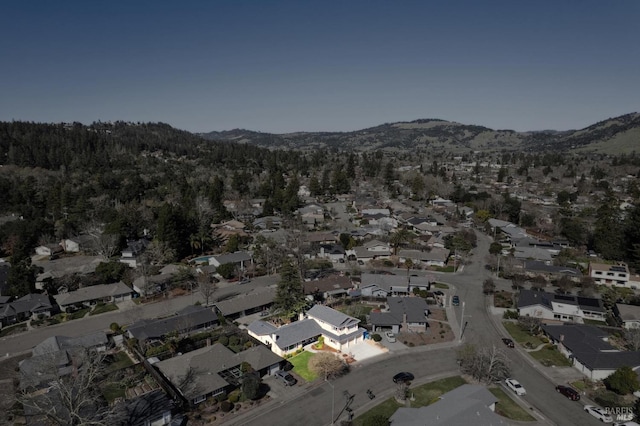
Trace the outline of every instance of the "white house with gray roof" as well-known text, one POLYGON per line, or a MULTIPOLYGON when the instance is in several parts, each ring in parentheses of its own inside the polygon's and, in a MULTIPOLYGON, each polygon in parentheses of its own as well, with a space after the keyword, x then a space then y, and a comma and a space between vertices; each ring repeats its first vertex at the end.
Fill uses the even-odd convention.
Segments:
POLYGON ((120 302, 131 299, 134 292, 128 285, 121 281, 120 282, 111 284, 103 284, 80 288, 79 290, 54 295, 54 298, 62 310, 65 311, 69 308, 86 306, 89 307, 102 302, 109 303, 113 303, 120 302))
POLYGON ((324 336, 324 343, 329 346, 339 351, 347 351, 351 347, 363 341, 365 329, 359 327, 359 320, 322 305, 314 305, 306 314, 304 319, 279 327, 269 322, 257 320, 248 326, 248 334, 260 341, 278 355, 283 356, 302 348, 306 345, 317 341, 320 336, 324 336))
POLYGON ((585 319, 602 321, 606 321, 606 310, 601 299, 584 297, 572 295, 563 295, 552 293, 524 289, 520 291, 517 304, 519 316, 529 316, 546 320, 551 320, 567 322, 583 323, 585 319))

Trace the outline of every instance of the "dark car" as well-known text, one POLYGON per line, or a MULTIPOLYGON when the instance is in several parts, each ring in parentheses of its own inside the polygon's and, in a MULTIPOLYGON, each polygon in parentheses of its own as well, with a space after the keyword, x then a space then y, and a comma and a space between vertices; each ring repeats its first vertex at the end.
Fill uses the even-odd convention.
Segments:
POLYGON ((513 340, 508 338, 502 338, 503 343, 510 348, 514 348, 515 346, 513 340))
POLYGON ((577 401, 580 400, 580 396, 579 392, 572 388, 567 386, 559 385, 557 387, 556 385, 556 390, 559 394, 560 393, 569 399, 573 401, 577 401))
POLYGON ((452 305, 455 306, 459 306, 460 302, 459 296, 455 295, 454 295, 452 299, 452 305))
POLYGON ((412 373, 406 372, 401 372, 397 374, 393 377, 394 384, 395 383, 403 383, 410 382, 414 380, 414 376, 412 373))

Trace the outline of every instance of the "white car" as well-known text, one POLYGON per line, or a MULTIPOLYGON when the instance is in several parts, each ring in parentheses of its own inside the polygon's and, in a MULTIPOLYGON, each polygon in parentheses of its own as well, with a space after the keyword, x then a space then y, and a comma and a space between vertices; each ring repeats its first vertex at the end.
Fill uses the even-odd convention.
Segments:
POLYGON ((584 410, 599 420, 605 423, 612 423, 613 421, 612 417, 603 409, 599 407, 590 405, 585 405, 584 410))
POLYGON ((387 339, 390 343, 392 343, 396 342, 396 338, 394 333, 392 332, 386 332, 385 335, 387 339))
POLYGON ((525 389, 517 380, 509 378, 505 380, 505 384, 515 393, 519 396, 522 396, 526 394, 526 390, 525 389))

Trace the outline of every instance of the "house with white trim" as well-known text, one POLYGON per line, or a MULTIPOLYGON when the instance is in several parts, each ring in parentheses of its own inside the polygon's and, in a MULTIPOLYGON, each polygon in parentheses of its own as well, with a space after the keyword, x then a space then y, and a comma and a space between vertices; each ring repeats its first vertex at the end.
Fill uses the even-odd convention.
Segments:
POLYGON ((620 303, 616 303, 613 308, 613 312, 616 317, 621 321, 625 329, 629 329, 640 328, 640 306, 620 303))
POLYGON ((584 297, 567 294, 563 295, 539 291, 522 289, 519 295, 517 305, 519 316, 528 316, 538 318, 542 320, 583 323, 585 319, 601 321, 606 322, 606 310, 601 299, 584 297))
POLYGON ((630 277, 630 273, 627 265, 621 262, 616 264, 607 264, 592 262, 589 265, 589 276, 594 279, 595 284, 613 286, 619 286, 631 288, 630 277))
POLYGON ((337 351, 347 351, 351 347, 364 340, 365 329, 358 326, 360 321, 331 308, 321 305, 314 305, 304 316, 301 320, 279 327, 269 322, 258 320, 248 326, 248 334, 263 343, 278 355, 283 356, 290 354, 310 343, 316 342, 320 336, 324 336, 324 343, 337 351))

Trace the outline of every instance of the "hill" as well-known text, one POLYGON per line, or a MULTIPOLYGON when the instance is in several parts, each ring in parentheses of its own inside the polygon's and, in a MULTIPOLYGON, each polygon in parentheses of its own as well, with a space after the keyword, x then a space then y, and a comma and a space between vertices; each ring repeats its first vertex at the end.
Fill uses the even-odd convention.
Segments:
POLYGON ((580 130, 561 131, 547 130, 535 132, 518 132, 511 130, 496 130, 476 125, 469 125, 437 119, 422 119, 409 122, 388 123, 369 128, 351 132, 304 132, 285 134, 272 134, 241 129, 219 132, 204 133, 199 135, 208 140, 227 141, 250 144, 272 149, 286 149, 309 150, 321 148, 329 148, 360 151, 382 150, 403 151, 409 150, 442 151, 461 153, 472 151, 497 152, 508 151, 526 151, 530 152, 578 150, 610 154, 630 153, 635 150, 640 142, 640 114, 634 113, 605 120, 580 130))

